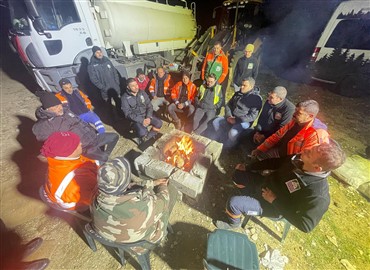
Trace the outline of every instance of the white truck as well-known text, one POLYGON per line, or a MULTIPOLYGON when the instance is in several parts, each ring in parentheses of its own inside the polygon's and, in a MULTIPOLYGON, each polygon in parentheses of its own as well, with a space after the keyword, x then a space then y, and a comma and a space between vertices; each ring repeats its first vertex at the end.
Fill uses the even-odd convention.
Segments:
POLYGON ((367 0, 359 1, 347 1, 340 4, 334 12, 331 18, 324 29, 313 53, 310 66, 312 77, 315 80, 333 85, 335 92, 345 96, 356 97, 370 95, 370 2, 367 0))
POLYGON ((26 67, 34 76, 41 88, 46 91, 55 92, 60 90, 58 82, 63 77, 69 78, 76 85, 75 77, 86 71, 86 66, 92 55, 91 48, 95 45, 102 47, 105 51, 122 77, 135 77, 137 68, 152 67, 173 61, 177 53, 186 47, 195 37, 197 30, 195 18, 195 4, 191 3, 191 9, 185 0, 172 1, 168 0, 160 1, 130 0, 8 0, 12 27, 9 32, 12 43, 26 67))

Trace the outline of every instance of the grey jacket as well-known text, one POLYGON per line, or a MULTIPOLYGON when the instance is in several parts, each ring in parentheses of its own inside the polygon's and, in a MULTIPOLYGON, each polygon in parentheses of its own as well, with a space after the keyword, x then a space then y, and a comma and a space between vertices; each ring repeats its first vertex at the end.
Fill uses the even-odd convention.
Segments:
POLYGON ((101 59, 97 59, 93 55, 88 66, 88 71, 89 77, 92 83, 103 92, 107 92, 110 89, 114 89, 119 95, 120 91, 119 76, 117 71, 110 60, 105 56, 101 59))

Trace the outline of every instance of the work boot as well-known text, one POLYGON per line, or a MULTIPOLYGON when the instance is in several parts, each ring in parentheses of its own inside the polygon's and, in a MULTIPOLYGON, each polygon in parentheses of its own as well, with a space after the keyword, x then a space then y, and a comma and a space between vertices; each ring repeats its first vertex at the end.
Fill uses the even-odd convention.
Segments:
POLYGON ((218 229, 222 229, 229 230, 239 228, 241 227, 241 222, 235 224, 231 224, 224 221, 218 220, 214 222, 214 224, 218 229))
POLYGON ((174 122, 175 129, 180 130, 181 128, 181 121, 179 120, 175 121, 174 122))
POLYGON ((22 262, 22 269, 25 270, 42 270, 46 268, 50 262, 50 260, 45 258, 43 259, 36 260, 34 261, 26 262, 22 262))
POLYGON ((27 243, 28 244, 23 245, 23 251, 24 249, 22 256, 23 254, 23 258, 24 258, 30 255, 36 251, 40 246, 43 242, 43 239, 39 237, 38 237, 27 243))

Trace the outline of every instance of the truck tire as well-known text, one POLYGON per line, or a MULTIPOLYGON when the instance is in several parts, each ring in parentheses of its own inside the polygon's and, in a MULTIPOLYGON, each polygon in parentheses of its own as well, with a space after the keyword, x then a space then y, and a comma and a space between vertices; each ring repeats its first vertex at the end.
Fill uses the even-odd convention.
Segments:
POLYGON ((335 92, 343 96, 350 97, 361 97, 365 96, 370 95, 370 93, 368 89, 366 89, 367 81, 365 76, 357 75, 349 75, 345 77, 336 85, 335 90, 335 92))

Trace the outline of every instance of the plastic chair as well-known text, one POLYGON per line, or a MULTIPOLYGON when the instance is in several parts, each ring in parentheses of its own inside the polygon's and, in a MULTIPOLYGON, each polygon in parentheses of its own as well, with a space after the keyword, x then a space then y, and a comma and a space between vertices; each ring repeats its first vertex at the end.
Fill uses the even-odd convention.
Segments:
POLYGON ((91 221, 91 218, 84 215, 74 210, 69 210, 61 207, 61 206, 54 202, 50 200, 50 199, 46 193, 44 187, 45 186, 41 186, 39 190, 39 195, 42 201, 50 207, 56 210, 67 213, 73 215, 82 220, 89 222, 91 221))
POLYGON ((282 243, 283 243, 290 229, 291 225, 286 219, 282 216, 275 218, 273 218, 269 217, 270 220, 275 221, 280 221, 284 222, 284 229, 281 237, 275 237, 276 234, 271 230, 264 224, 261 222, 257 220, 252 216, 245 215, 241 227, 244 229, 249 220, 253 217, 254 218, 254 222, 257 223, 262 226, 266 229, 267 228, 269 233, 272 234, 274 234, 274 237, 278 239, 282 243))
POLYGON ((83 232, 86 238, 90 248, 96 253, 97 249, 94 239, 99 242, 103 245, 119 249, 118 250, 118 254, 120 261, 120 265, 124 266, 126 262, 125 256, 124 258, 125 253, 136 256, 139 264, 143 270, 151 269, 150 266, 150 251, 156 247, 157 245, 144 240, 132 243, 117 243, 104 238, 99 234, 91 227, 90 223, 87 223, 83 232), (132 250, 133 247, 141 247, 147 250, 144 254, 139 254, 132 250))
POLYGON ((232 231, 226 230, 218 229, 208 235, 207 250, 206 259, 203 260, 204 267, 208 270, 235 269, 259 269, 258 258, 258 253, 255 244, 250 241, 246 235, 232 231))

